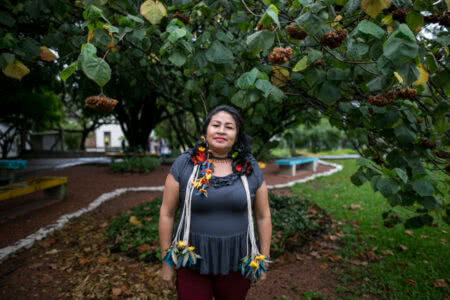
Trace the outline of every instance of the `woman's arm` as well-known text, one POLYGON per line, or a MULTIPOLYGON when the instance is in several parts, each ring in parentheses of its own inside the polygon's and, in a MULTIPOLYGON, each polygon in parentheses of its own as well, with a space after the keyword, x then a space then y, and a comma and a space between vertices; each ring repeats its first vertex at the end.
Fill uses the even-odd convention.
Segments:
POLYGON ((160 209, 159 226, 159 235, 161 251, 161 257, 164 258, 166 254, 166 250, 170 247, 172 240, 173 227, 174 223, 174 219, 178 205, 179 197, 179 184, 170 173, 166 179, 163 196, 163 201, 160 209))
POLYGON ((261 254, 267 256, 265 257, 270 257, 270 247, 271 243, 272 229, 271 214, 269 204, 267 187, 265 181, 261 185, 257 190, 254 204, 255 215, 257 224, 260 243, 260 249, 261 254))

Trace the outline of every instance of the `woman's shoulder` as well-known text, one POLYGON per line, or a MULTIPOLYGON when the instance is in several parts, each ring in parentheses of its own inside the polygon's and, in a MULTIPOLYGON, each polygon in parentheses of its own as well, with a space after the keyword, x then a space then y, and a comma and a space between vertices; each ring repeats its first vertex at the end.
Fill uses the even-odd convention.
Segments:
POLYGON ((192 153, 193 149, 191 148, 181 154, 175 159, 174 164, 185 164, 191 161, 192 153))

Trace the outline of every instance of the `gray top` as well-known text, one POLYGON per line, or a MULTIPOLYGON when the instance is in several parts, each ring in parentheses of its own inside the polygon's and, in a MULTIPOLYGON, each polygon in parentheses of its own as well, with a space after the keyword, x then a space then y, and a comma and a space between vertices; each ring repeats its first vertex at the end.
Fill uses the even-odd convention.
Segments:
MULTIPOLYGON (((202 257, 194 268, 199 269, 201 274, 227 274, 231 271, 237 271, 241 258, 247 254, 247 234, 248 220, 247 203, 244 186, 239 176, 235 173, 222 177, 212 176, 208 190, 208 197, 197 195, 195 189, 192 200, 191 221, 189 244, 197 248, 195 252, 202 257)), ((191 152, 187 151, 177 158, 171 168, 170 172, 179 184, 180 188, 179 207, 184 205, 186 186, 194 166, 191 160, 191 152)), ((249 160, 253 168, 253 172, 248 178, 250 193, 253 202, 257 190, 265 179, 255 159, 251 156, 249 160)))

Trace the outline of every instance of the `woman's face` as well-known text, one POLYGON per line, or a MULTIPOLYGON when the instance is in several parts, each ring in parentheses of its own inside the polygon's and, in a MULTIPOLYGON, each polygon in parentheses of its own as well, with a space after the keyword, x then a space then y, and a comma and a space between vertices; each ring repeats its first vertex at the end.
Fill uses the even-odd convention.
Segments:
POLYGON ((237 130, 236 123, 232 115, 224 111, 220 111, 213 116, 207 128, 207 139, 209 146, 210 150, 217 153, 227 153, 231 151, 232 147, 236 140, 237 130))

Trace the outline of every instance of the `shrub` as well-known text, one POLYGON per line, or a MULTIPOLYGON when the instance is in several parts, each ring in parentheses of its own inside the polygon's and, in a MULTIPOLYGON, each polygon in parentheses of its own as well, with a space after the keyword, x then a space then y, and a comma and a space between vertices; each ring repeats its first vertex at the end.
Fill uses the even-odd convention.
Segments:
MULTIPOLYGON (((317 235, 325 230, 326 226, 330 219, 321 209, 313 205, 310 201, 298 197, 280 196, 269 192, 269 200, 271 208, 273 228, 271 256, 274 258, 278 257, 287 251, 292 251, 296 250, 317 235)), ((130 256, 149 262, 155 262, 161 260, 158 236, 158 225, 159 211, 162 199, 158 198, 150 202, 137 206, 130 211, 123 213, 112 221, 107 230, 107 239, 110 243, 108 246, 114 251, 123 252, 130 256)))
POLYGON ((160 164, 160 159, 153 157, 133 157, 129 158, 126 158, 120 161, 116 162, 110 163, 110 169, 114 172, 132 172, 147 173, 152 171, 157 168, 160 164))
POLYGON ((123 212, 120 216, 113 219, 107 230, 106 236, 110 244, 108 246, 112 251, 125 252, 128 256, 136 257, 140 260, 151 262, 155 262, 160 260, 160 249, 158 239, 158 226, 159 212, 161 204, 161 198, 157 198, 152 201, 135 207, 130 212, 123 212))

